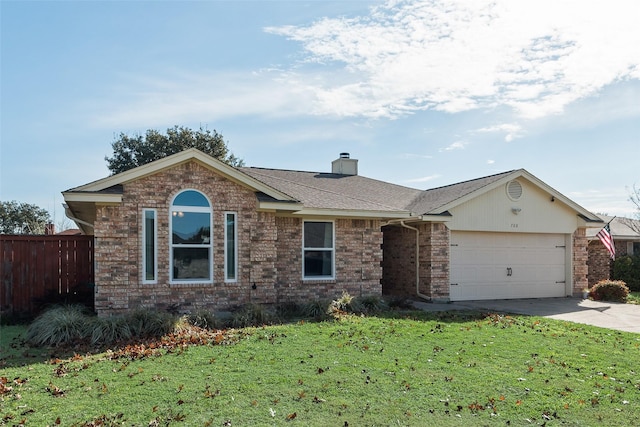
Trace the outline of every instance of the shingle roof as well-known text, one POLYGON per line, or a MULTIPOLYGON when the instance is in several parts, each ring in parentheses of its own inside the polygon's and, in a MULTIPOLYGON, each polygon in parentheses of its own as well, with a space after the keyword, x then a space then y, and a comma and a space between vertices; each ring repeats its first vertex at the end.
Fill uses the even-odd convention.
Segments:
POLYGON ((450 185, 428 190, 421 190, 402 186, 355 175, 342 175, 338 174, 244 167, 241 171, 262 182, 300 201, 308 208, 396 211, 409 211, 418 214, 439 214, 438 209, 499 180, 512 173, 511 171, 450 185))
POLYGON ((606 223, 610 223, 610 227, 611 233, 614 239, 625 240, 640 240, 640 220, 621 217, 615 217, 597 214, 603 220, 603 224, 596 228, 588 228, 586 231, 586 235, 589 240, 597 239, 596 235, 606 223))
POLYGON ((515 171, 510 171, 498 174, 458 183, 423 191, 411 202, 405 207, 409 210, 421 214, 440 214, 439 209, 457 200, 497 181, 514 172, 515 171))
POLYGON ((361 210, 396 211, 405 211, 408 203, 419 195, 423 191, 355 175, 345 175, 326 173, 283 170, 248 167, 244 167, 239 169, 250 176, 302 202, 306 208, 361 210))

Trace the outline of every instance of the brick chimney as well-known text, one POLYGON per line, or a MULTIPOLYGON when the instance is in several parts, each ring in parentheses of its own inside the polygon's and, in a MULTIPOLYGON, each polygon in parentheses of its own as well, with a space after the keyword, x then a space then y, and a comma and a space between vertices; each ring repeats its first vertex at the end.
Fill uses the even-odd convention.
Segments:
POLYGON ((358 175, 358 159, 350 159, 350 153, 344 152, 339 154, 339 158, 332 162, 332 174, 349 175, 358 175))

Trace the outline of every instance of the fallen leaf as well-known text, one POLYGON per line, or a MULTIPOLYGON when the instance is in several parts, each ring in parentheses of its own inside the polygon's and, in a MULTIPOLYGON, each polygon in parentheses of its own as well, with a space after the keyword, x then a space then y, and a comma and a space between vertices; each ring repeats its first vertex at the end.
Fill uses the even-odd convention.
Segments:
POLYGON ((287 415, 286 419, 289 421, 295 419, 297 417, 297 413, 295 412, 292 413, 287 415))

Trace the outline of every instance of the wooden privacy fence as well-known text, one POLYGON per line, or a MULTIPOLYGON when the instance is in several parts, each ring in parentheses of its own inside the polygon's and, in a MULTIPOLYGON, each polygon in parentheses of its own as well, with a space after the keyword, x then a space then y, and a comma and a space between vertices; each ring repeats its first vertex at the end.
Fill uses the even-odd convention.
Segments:
POLYGON ((81 294, 90 295, 92 304, 94 273, 94 236, 32 235, 0 235, 1 282, 0 295, 0 310, 4 313, 17 313, 29 315, 37 314, 38 310, 48 303, 63 301, 73 295, 81 294))

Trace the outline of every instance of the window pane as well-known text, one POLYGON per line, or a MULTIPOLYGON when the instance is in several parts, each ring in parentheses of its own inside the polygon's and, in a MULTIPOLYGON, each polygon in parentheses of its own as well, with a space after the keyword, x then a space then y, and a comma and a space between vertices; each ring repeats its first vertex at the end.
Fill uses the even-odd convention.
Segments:
POLYGON ((210 241, 210 213, 189 212, 175 211, 172 214, 172 234, 172 244, 208 244, 210 241))
POLYGON ((333 224, 329 222, 304 222, 304 248, 333 248, 333 224))
POLYGON ((202 279, 209 280, 210 276, 209 252, 209 248, 183 248, 177 247, 173 249, 173 279, 202 279))
POLYGON ((174 206, 180 206, 203 207, 210 207, 209 203, 204 195, 196 191, 189 190, 181 193, 176 197, 173 203, 174 206))
POLYGON ((332 276, 332 251, 305 251, 304 256, 304 277, 325 276, 332 276))
POLYGON ((155 274, 155 212, 150 210, 145 210, 144 234, 145 239, 144 246, 144 274, 145 280, 152 281, 156 279, 155 274))
POLYGON ((226 260, 226 280, 232 280, 236 279, 236 233, 235 214, 227 214, 226 217, 226 254, 225 252, 226 260))

